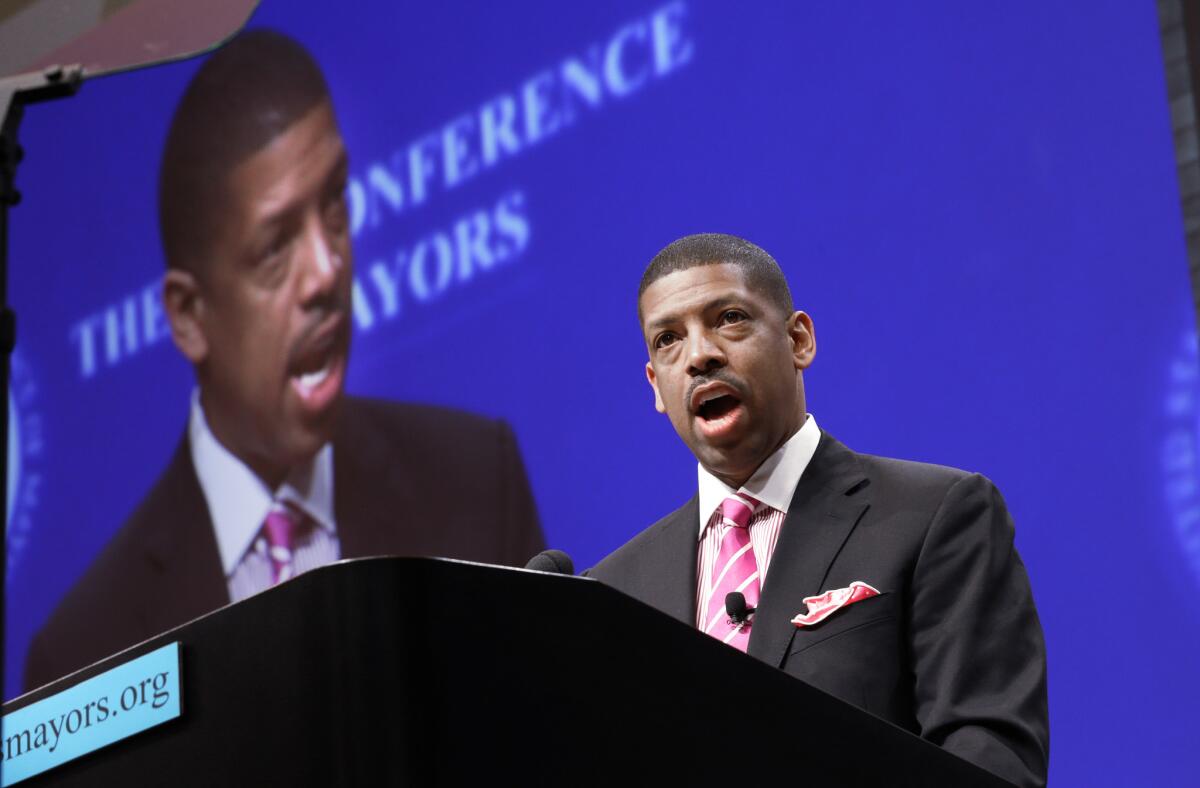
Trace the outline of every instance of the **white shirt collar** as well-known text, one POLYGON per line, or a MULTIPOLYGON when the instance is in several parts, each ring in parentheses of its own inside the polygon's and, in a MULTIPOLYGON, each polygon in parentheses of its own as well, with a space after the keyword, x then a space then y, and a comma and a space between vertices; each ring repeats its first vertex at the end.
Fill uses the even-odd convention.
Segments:
POLYGON ((744 492, 766 505, 786 514, 799 480, 814 455, 820 439, 820 431, 813 416, 807 413, 805 424, 788 441, 762 463, 747 482, 738 490, 732 489, 698 463, 699 521, 699 534, 701 538, 713 513, 725 499, 736 492, 744 492))
POLYGON ((332 446, 326 443, 310 461, 293 469, 279 489, 273 492, 247 466, 220 443, 208 427, 197 389, 193 393, 189 425, 189 440, 192 460, 210 513, 224 570, 227 576, 232 574, 258 533, 274 500, 287 500, 302 510, 322 528, 335 535, 333 491, 333 465, 332 446))

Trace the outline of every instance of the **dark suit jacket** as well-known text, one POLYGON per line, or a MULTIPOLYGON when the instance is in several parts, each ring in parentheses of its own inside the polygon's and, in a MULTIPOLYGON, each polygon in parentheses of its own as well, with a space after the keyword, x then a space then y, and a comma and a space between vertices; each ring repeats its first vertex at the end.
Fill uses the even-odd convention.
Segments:
MULTIPOLYGON (((439 408, 350 399, 345 402, 334 441, 335 513, 342 558, 398 554, 448 557, 519 566, 544 547, 532 496, 511 430, 504 423, 439 408)), ((142 503, 62 601, 30 645, 25 667, 25 687, 31 689, 224 605, 230 600, 207 505, 192 463, 186 432, 168 467, 142 503)))
MULTIPOLYGON (((812 460, 799 481, 765 581, 747 652, 794 676, 911 731, 1021 786, 1045 783, 1048 757, 1048 716, 1044 643, 1026 572, 1014 548, 1012 523, 997 489, 983 477, 948 468, 856 454, 825 433, 812 460), (798 628, 789 621, 805 609, 801 600, 858 580, 872 585, 882 594, 845 607, 814 627, 798 628)), ((592 569, 588 574, 694 626, 698 537, 698 499, 694 499, 650 527, 592 569)))

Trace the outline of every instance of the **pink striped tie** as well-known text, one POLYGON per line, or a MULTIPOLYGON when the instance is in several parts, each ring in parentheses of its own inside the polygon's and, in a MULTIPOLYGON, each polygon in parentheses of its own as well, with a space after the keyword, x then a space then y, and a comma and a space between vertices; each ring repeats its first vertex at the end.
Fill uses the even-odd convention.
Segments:
POLYGON ((733 495, 721 504, 722 526, 725 530, 715 562, 709 596, 706 606, 705 632, 745 652, 750 635, 751 621, 740 625, 731 625, 726 609, 726 594, 736 591, 743 594, 749 607, 757 607, 760 593, 759 573, 748 530, 748 525, 757 501, 745 495, 733 495))
POLYGON ((272 569, 272 586, 289 578, 294 574, 293 557, 293 549, 296 537, 299 531, 303 516, 283 502, 276 501, 272 506, 264 521, 263 530, 268 546, 268 555, 272 569))

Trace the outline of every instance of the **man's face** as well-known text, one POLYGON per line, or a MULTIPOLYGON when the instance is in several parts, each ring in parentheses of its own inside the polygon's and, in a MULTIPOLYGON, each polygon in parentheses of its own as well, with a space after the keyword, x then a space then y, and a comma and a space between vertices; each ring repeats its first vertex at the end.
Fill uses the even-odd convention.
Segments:
POLYGON ((705 469, 737 488, 804 423, 804 400, 801 372, 811 363, 815 350, 811 319, 801 311, 787 316, 767 296, 749 289, 739 266, 723 263, 699 266, 670 274, 650 284, 641 297, 642 326, 649 353, 646 375, 654 391, 657 410, 667 414, 677 432, 705 469))
POLYGON ((347 175, 346 155, 330 104, 323 101, 268 144, 231 170, 225 182, 225 205, 217 206, 219 230, 195 276, 178 270, 169 271, 164 291, 177 343, 197 368, 205 414, 217 438, 270 484, 278 483, 288 468, 313 456, 332 436, 343 387, 350 337, 351 250, 344 192, 347 175))

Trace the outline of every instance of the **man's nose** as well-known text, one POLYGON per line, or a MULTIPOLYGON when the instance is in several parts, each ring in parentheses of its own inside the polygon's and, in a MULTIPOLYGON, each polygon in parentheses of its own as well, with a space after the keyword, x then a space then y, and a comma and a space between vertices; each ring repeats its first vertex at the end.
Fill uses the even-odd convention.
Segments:
POLYGON ((687 340, 688 362, 688 372, 692 375, 701 375, 713 369, 725 366, 727 359, 719 344, 715 343, 709 333, 704 331, 691 331, 687 340))
POLYGON ((305 229, 304 246, 304 267, 302 287, 302 299, 305 304, 327 296, 334 290, 346 263, 337 245, 332 242, 321 221, 310 221, 305 229))

